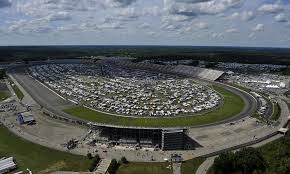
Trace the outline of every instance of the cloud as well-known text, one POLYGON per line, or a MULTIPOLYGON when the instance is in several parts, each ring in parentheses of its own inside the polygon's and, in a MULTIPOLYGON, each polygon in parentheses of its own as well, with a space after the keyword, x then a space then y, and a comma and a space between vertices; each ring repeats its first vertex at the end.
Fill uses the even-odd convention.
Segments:
POLYGON ((283 7, 281 5, 277 4, 264 4, 258 8, 258 12, 259 11, 266 13, 277 13, 283 10, 283 7))
POLYGON ((58 12, 51 14, 46 17, 47 20, 52 21, 64 21, 71 20, 71 17, 69 13, 67 12, 58 12))
POLYGON ((257 24, 256 26, 252 28, 252 31, 256 31, 255 32, 259 31, 263 31, 264 29, 264 24, 257 24))
POLYGON ((238 33, 240 31, 238 29, 234 28, 230 28, 225 31, 228 33, 238 33))
POLYGON ((96 27, 101 30, 110 29, 123 29, 124 27, 124 23, 123 23, 119 21, 106 21, 101 24, 96 27))
POLYGON ((231 19, 232 20, 236 19, 240 17, 240 14, 237 12, 236 12, 231 15, 227 17, 227 19, 231 19))
POLYGON ((238 19, 239 18, 244 21, 249 21, 255 18, 255 15, 253 11, 244 11, 240 13, 236 12, 231 15, 225 18, 232 20, 238 19))
POLYGON ((213 15, 221 13, 231 8, 239 7, 243 2, 243 0, 222 0, 200 1, 186 1, 186 3, 183 1, 165 0, 164 3, 165 11, 170 14, 181 15, 193 17, 200 15, 206 14, 209 15, 213 15), (182 2, 184 3, 179 3, 182 2))
POLYGON ((199 22, 194 25, 199 29, 208 29, 209 28, 209 24, 204 22, 199 22))
POLYGON ((103 2, 102 2, 104 6, 109 7, 126 7, 134 3, 135 2, 137 1, 135 0, 103 0, 103 2))
POLYGON ((176 2, 189 3, 199 3, 203 2, 212 1, 210 0, 176 0, 176 2))
POLYGON ((132 8, 126 8, 122 10, 117 14, 116 18, 122 20, 126 20, 124 21, 128 20, 130 21, 132 20, 136 20, 139 16, 143 15, 138 12, 137 11, 135 8, 131 7, 132 8))
POLYGON ((86 11, 94 9, 95 11, 97 3, 93 1, 85 0, 84 1, 78 0, 28 0, 30 1, 25 1, 22 3, 17 3, 17 10, 27 15, 39 17, 39 16, 43 17, 59 11, 86 11))
POLYGON ((255 33, 253 32, 252 32, 247 36, 250 38, 254 38, 255 37, 255 33))
POLYGON ((212 34, 211 32, 211 37, 215 39, 222 38, 224 35, 221 33, 213 32, 212 34))
POLYGON ((138 27, 144 29, 150 28, 150 24, 149 24, 145 22, 146 23, 143 23, 138 27))
POLYGON ((287 15, 286 17, 285 13, 280 13, 278 14, 274 17, 275 21, 280 22, 287 22, 287 15))
MULTIPOLYGON (((56 30, 62 32, 93 32, 100 31, 105 28, 110 28, 107 24, 107 27, 104 23, 100 24, 95 22, 91 20, 88 20, 79 24, 70 24, 57 27, 56 30)), ((111 26, 112 28, 112 25, 111 26)))
POLYGON ((54 30, 53 29, 48 23, 47 20, 43 19, 30 20, 25 20, 21 19, 23 20, 13 21, 12 23, 9 27, 8 30, 9 32, 21 34, 36 33, 48 33, 54 30))
POLYGON ((241 18, 241 20, 245 21, 249 21, 255 18, 254 12, 252 11, 246 11, 242 12, 240 16, 241 18))
POLYGON ((161 29, 168 31, 174 31, 179 29, 183 27, 179 24, 163 23, 165 24, 161 25, 161 29))
POLYGON ((145 33, 149 36, 154 37, 158 35, 158 33, 156 32, 150 31, 152 32, 149 32, 145 33))
POLYGON ((8 7, 12 5, 10 1, 8 0, 0 0, 0 8, 8 7))

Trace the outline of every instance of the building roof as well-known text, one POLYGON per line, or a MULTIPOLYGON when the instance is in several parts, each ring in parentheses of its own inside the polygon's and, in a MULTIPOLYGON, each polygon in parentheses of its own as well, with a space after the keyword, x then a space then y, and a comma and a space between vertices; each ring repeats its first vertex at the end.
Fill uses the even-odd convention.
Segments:
POLYGON ((289 128, 281 128, 277 131, 283 133, 284 134, 288 132, 289 128))

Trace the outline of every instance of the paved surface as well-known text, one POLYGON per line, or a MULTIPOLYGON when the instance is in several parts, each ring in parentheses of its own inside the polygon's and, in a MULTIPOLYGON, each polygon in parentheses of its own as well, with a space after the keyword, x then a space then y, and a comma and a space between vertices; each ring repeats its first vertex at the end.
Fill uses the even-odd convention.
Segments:
POLYGON ((196 174, 206 174, 208 170, 212 165, 216 156, 212 156, 214 157, 210 157, 208 158, 201 164, 196 172, 196 174))
MULTIPOLYGON (((289 109, 286 103, 280 99, 278 99, 278 104, 280 105, 281 109, 281 115, 279 118, 280 125, 279 126, 281 127, 287 122, 289 114, 289 109)), ((197 174, 206 174, 207 170, 213 165, 214 160, 216 157, 217 156, 213 156, 206 159, 206 161, 200 165, 196 173, 197 174)), ((249 147, 260 147, 268 143, 276 140, 284 136, 282 134, 278 134, 276 135, 258 143, 252 145, 249 147)))
MULTIPOLYGON (((44 85, 40 83, 28 74, 25 67, 9 69, 8 73, 9 77, 25 89, 37 103, 41 106, 58 115, 63 116, 69 118, 73 118, 77 120, 82 120, 72 116, 62 111, 62 109, 66 108, 73 105, 73 103, 63 99, 50 90, 47 89, 44 85)), ((257 101, 249 94, 239 89, 222 83, 216 82, 211 82, 203 80, 196 80, 202 83, 214 83, 238 95, 243 99, 245 103, 245 107, 240 113, 233 117, 222 121, 209 124, 194 126, 195 127, 205 127, 213 125, 216 125, 239 119, 245 117, 254 113, 257 107, 257 101)))
POLYGON ((53 172, 50 174, 95 174, 97 173, 91 172, 75 172, 61 171, 56 171, 58 172, 53 172))
POLYGON ((181 163, 174 163, 172 164, 173 174, 181 174, 181 163))
POLYGON ((99 163, 95 171, 95 173, 100 174, 106 174, 106 171, 107 173, 109 167, 111 163, 111 159, 102 159, 99 163))
MULTIPOLYGON (((250 118, 245 118, 247 121, 237 120, 234 126, 226 124, 216 125, 216 128, 221 129, 220 134, 224 135, 224 140, 219 140, 218 136, 214 135, 215 139, 211 137, 207 139, 212 139, 212 142, 204 143, 202 147, 197 148, 196 150, 182 151, 147 151, 143 149, 136 151, 136 150, 124 147, 119 147, 109 148, 105 145, 101 145, 94 147, 83 144, 80 144, 77 148, 70 151, 72 153, 86 155, 89 151, 93 154, 98 153, 101 158, 119 159, 124 156, 131 161, 165 161, 162 159, 166 158, 170 159, 171 154, 181 154, 182 158, 185 160, 209 154, 232 147, 234 147, 241 144, 255 142, 260 139, 264 139, 264 137, 276 132, 287 120, 288 115, 290 115, 286 103, 280 100, 279 103, 282 109, 281 111, 280 124, 275 127, 273 126, 264 125, 252 126, 255 121, 250 118), (231 137, 227 137, 227 132, 233 133, 231 137), (241 129, 251 129, 247 131, 241 129), (221 142, 218 145, 217 142, 221 142)), ((24 138, 39 144, 63 151, 69 151, 58 142, 53 141, 40 133, 43 131, 34 131, 33 133, 28 130, 33 130, 34 127, 31 128, 16 126, 15 117, 14 113, 6 113, 0 117, 5 126, 18 135, 24 138)), ((43 121, 43 125, 50 123, 55 126, 55 134, 66 137, 70 136, 69 131, 76 130, 75 126, 65 124, 57 120, 51 120, 39 115, 38 120, 43 121)), ((193 138, 196 138, 194 132, 200 133, 208 131, 210 129, 214 128, 214 126, 207 127, 203 127, 192 129, 193 134, 193 138)), ((31 98, 28 93, 24 93, 25 97, 28 96, 28 102, 31 98)), ((31 90, 29 83, 25 86, 31 90)), ((199 137, 200 142, 203 137, 199 137)), ((44 99, 38 99, 41 101, 46 100, 44 99)), ((42 129, 41 125, 38 129, 42 129)), ((39 91, 38 94, 43 92, 39 91)), ((51 95, 56 95, 52 93, 51 95)))

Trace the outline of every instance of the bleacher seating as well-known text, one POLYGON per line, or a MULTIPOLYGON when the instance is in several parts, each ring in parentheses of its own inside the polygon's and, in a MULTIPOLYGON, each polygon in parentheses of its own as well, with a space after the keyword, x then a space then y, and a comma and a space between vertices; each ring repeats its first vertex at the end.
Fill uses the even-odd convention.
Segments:
POLYGON ((130 61, 118 61, 114 63, 116 63, 120 65, 132 68, 137 68, 147 70, 154 70, 158 72, 173 73, 179 74, 202 79, 213 81, 217 80, 218 78, 224 74, 224 72, 223 71, 215 70, 204 68, 197 67, 185 65, 176 65, 178 66, 170 65, 163 65, 147 63, 134 63, 130 61))

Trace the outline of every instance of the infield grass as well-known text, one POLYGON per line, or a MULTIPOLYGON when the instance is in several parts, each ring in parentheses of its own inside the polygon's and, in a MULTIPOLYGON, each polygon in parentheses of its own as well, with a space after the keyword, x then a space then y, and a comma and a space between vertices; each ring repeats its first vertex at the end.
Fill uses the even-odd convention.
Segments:
POLYGON ((18 99, 22 100, 24 97, 24 95, 15 83, 11 80, 9 80, 10 83, 18 99))
POLYGON ((8 98, 9 96, 10 98, 10 94, 9 91, 0 91, 0 101, 2 101, 8 98))
POLYGON ((182 163, 181 168, 181 174, 195 174, 200 165, 207 159, 199 157, 197 158, 193 158, 195 159, 188 160, 182 163))
POLYGON ((273 106, 273 112, 271 118, 273 120, 278 120, 281 114, 281 108, 279 104, 277 103, 273 103, 274 108, 273 106))
POLYGON ((13 157, 18 167, 16 171, 25 170, 28 168, 34 173, 44 174, 59 170, 64 171, 88 171, 89 166, 90 162, 87 157, 83 156, 75 155, 68 153, 55 150, 39 145, 33 143, 23 139, 15 135, 6 128, 0 125, 0 158, 5 157, 13 157))
POLYGON ((127 164, 122 164, 118 169, 116 173, 117 174, 172 174, 172 170, 169 168, 165 168, 169 166, 169 163, 161 162, 143 163, 145 162, 130 162, 127 164))
POLYGON ((187 116, 182 117, 162 118, 142 118, 124 117, 101 113, 90 109, 88 109, 82 106, 78 106, 66 109, 63 111, 73 116, 86 120, 99 123, 114 125, 130 126, 139 127, 172 127, 181 126, 179 127, 188 126, 193 126, 211 123, 221 121, 234 116, 241 112, 245 105, 243 99, 239 96, 221 87, 217 86, 213 86, 213 89, 220 93, 224 98, 224 105, 215 110, 201 115, 187 116))

